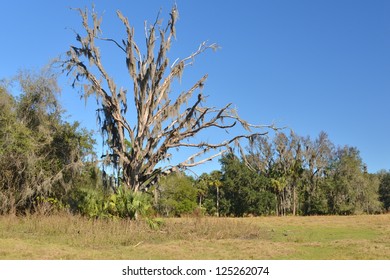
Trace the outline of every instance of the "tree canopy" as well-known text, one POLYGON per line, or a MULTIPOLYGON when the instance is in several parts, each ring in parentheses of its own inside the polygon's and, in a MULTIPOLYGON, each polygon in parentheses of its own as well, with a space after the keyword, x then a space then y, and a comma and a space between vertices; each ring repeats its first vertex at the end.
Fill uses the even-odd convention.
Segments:
POLYGON ((84 163, 89 156, 94 154, 93 149, 94 141, 90 132, 81 128, 78 122, 70 123, 63 120, 63 111, 57 98, 59 92, 56 75, 49 71, 38 73, 23 71, 14 80, 21 89, 21 93, 16 99, 5 87, 0 87, 0 213, 17 213, 34 210, 38 197, 61 197, 73 187, 84 167, 84 163))

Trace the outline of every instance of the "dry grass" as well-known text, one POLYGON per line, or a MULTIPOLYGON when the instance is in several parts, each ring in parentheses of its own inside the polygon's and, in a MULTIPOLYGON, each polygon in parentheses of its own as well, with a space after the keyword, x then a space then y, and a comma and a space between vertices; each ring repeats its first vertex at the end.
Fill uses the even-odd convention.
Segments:
POLYGON ((63 216, 42 216, 18 217, 6 216, 0 217, 0 259, 390 259, 390 215, 371 216, 279 217, 239 218, 194 218, 166 219, 164 225, 158 230, 151 230, 144 222, 91 220, 76 216, 65 215, 63 216))

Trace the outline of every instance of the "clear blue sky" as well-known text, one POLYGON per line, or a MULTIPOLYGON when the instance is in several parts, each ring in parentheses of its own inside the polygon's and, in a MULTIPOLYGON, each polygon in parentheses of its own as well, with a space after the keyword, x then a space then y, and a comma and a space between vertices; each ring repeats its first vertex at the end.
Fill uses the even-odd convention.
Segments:
MULTIPOLYGON (((195 65, 184 74, 183 87, 190 81, 194 82, 204 73, 210 74, 205 89, 209 105, 222 106, 229 102, 236 104, 240 115, 252 123, 271 123, 292 128, 298 135, 316 137, 321 130, 325 131, 336 145, 348 145, 357 147, 370 172, 390 168, 390 1, 370 0, 296 0, 260 0, 244 1, 176 0, 179 9, 180 19, 177 28, 177 38, 171 54, 172 61, 191 53, 204 40, 218 43, 222 48, 216 53, 210 52, 197 59, 195 65)), ((143 43, 143 20, 154 21, 158 10, 162 8, 162 18, 166 19, 174 1, 77 1, 12 0, 1 2, 0 33, 0 79, 12 77, 20 69, 39 69, 52 59, 66 52, 70 44, 76 44, 72 28, 81 31, 80 20, 76 12, 72 11, 68 7, 90 7, 93 2, 97 11, 103 13, 103 31, 105 36, 120 39, 124 33, 122 23, 116 18, 115 11, 120 9, 135 27, 139 45, 143 43)), ((97 129, 92 100, 86 108, 83 101, 79 99, 75 90, 71 89, 66 79, 62 77, 61 81, 63 105, 73 119, 81 121, 84 126, 97 129)), ((111 67, 117 69, 123 66, 123 61, 109 61, 111 67)), ((128 83, 120 73, 115 73, 121 82, 128 83)), ((217 167, 217 162, 207 168, 217 167)), ((130 84, 122 85, 131 89, 130 84)))

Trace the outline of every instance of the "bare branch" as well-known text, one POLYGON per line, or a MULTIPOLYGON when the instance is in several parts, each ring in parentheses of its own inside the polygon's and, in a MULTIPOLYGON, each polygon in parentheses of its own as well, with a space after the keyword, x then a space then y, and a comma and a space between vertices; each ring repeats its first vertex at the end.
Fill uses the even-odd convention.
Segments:
POLYGON ((109 38, 105 38, 99 37, 100 40, 112 42, 116 45, 118 45, 116 46, 122 50, 122 51, 126 53, 125 47, 124 49, 116 40, 109 38))

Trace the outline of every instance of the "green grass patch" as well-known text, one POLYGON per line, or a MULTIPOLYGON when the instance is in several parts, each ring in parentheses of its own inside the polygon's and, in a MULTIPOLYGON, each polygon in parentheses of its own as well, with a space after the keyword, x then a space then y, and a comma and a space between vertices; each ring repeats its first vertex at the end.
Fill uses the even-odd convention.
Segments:
POLYGON ((163 226, 153 231, 145 222, 124 220, 91 220, 78 216, 60 215, 58 216, 36 216, 22 217, 4 216, 0 217, 0 259, 199 259, 390 259, 390 215, 362 216, 280 217, 238 218, 216 218, 206 217, 165 219, 163 226))

